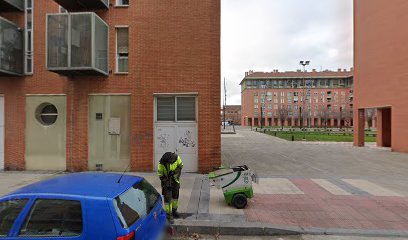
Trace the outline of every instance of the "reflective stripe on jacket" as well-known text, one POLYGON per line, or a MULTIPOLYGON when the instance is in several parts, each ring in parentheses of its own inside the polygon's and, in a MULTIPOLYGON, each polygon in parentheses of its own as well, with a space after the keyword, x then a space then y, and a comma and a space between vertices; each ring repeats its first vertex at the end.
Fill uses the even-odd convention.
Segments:
MULTIPOLYGON (((163 164, 159 163, 158 168, 158 176, 160 177, 164 176, 167 177, 169 172, 173 172, 177 170, 176 169, 180 168, 180 171, 183 167, 183 163, 179 155, 177 159, 174 163, 168 164, 167 165, 167 169, 166 166, 163 164)), ((173 175, 174 180, 178 183, 180 183, 179 176, 173 175)))

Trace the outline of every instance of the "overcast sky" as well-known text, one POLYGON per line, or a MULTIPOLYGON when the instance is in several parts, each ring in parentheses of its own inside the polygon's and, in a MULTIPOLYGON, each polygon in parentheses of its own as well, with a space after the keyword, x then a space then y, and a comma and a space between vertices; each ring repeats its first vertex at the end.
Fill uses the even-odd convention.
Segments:
POLYGON ((221 14, 221 76, 227 80, 227 104, 241 104, 240 89, 239 83, 243 78, 246 71, 250 70, 266 72, 270 72, 274 69, 281 71, 290 71, 300 69, 299 60, 310 60, 311 64, 307 69, 326 70, 324 69, 336 70, 340 68, 349 68, 353 66, 353 28, 352 24, 353 16, 352 0, 221 0, 222 9, 221 14))

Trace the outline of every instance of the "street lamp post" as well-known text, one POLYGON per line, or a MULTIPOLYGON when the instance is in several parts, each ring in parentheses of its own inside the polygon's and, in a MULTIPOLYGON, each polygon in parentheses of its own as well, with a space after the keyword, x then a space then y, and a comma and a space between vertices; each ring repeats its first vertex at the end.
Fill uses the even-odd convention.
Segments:
MULTIPOLYGON (((304 125, 304 120, 305 120, 304 116, 305 114, 306 96, 305 91, 306 87, 305 80, 306 70, 306 66, 310 64, 310 61, 300 61, 300 65, 304 66, 303 67, 303 105, 302 109, 303 111, 303 116, 301 116, 302 121, 302 125, 304 134, 304 141, 306 138, 306 133, 304 125)), ((309 115, 310 113, 310 104, 309 106, 309 115)), ((310 123, 310 119, 308 124, 309 125, 310 123)))
POLYGON ((263 113, 265 109, 266 93, 266 85, 263 85, 260 87, 264 89, 263 95, 261 99, 261 120, 260 118, 261 124, 260 122, 261 126, 261 130, 263 126, 263 124, 262 126, 263 116, 264 118, 263 113))

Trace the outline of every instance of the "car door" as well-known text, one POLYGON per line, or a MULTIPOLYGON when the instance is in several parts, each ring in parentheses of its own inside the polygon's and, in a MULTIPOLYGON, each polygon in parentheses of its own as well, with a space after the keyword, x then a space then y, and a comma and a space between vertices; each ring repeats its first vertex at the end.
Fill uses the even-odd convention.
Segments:
POLYGON ((73 198, 55 198, 47 196, 48 197, 41 197, 33 198, 29 201, 28 206, 19 217, 15 223, 12 230, 9 234, 8 239, 30 240, 34 239, 45 238, 50 240, 54 240, 68 238, 71 240, 82 240, 86 239, 86 234, 85 207, 83 199, 73 198))

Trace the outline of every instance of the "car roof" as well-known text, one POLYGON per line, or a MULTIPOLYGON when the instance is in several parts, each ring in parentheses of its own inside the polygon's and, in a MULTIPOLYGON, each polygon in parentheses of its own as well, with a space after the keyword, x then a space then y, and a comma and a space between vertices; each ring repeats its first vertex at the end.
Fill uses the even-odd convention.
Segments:
POLYGON ((20 195, 57 195, 61 196, 66 195, 71 195, 87 197, 93 197, 114 198, 128 189, 135 184, 143 180, 143 178, 141 177, 124 174, 119 184, 118 181, 123 174, 109 173, 74 173, 72 174, 68 174, 28 185, 17 190, 5 196, 20 195))

